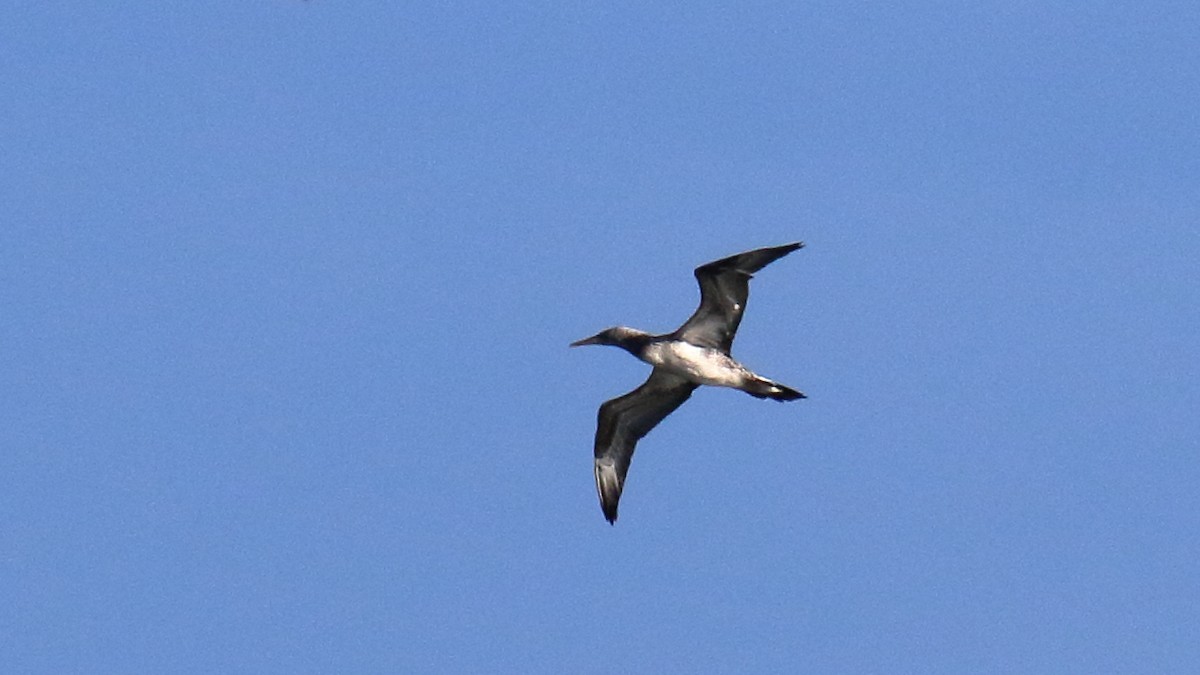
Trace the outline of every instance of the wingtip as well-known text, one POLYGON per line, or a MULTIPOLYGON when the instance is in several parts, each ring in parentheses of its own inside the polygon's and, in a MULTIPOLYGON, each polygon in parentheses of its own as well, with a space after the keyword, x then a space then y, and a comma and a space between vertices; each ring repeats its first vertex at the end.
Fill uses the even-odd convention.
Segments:
POLYGON ((602 501, 602 509, 605 519, 610 525, 614 526, 618 518, 617 508, 617 504, 606 501, 602 501))
POLYGON ((604 516, 611 525, 615 525, 618 515, 618 505, 622 489, 621 480, 612 461, 598 458, 595 463, 595 475, 597 491, 604 516))

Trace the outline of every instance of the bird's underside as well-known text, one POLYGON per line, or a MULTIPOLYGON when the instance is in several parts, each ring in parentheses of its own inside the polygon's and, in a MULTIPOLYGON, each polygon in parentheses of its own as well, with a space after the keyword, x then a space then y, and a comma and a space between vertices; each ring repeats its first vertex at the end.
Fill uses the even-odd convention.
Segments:
POLYGON ((618 505, 636 443, 668 415, 684 403, 700 384, 733 387, 756 397, 787 401, 803 398, 805 394, 753 373, 729 356, 729 352, 748 299, 749 281, 753 274, 775 260, 804 246, 797 243, 783 246, 758 249, 705 264, 694 271, 702 292, 700 305, 690 318, 673 333, 657 336, 622 327, 609 329, 571 345, 603 344, 621 347, 654 366, 649 378, 633 391, 605 402, 599 409, 594 449, 596 486, 605 518, 612 524, 617 518, 618 505))

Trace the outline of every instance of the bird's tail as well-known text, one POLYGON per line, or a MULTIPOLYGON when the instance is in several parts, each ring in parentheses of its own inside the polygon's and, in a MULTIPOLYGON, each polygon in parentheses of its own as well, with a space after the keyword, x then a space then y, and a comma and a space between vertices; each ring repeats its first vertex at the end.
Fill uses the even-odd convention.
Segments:
POLYGON ((789 401, 806 398, 806 394, 769 379, 756 375, 740 388, 752 396, 759 398, 768 398, 778 401, 789 401))

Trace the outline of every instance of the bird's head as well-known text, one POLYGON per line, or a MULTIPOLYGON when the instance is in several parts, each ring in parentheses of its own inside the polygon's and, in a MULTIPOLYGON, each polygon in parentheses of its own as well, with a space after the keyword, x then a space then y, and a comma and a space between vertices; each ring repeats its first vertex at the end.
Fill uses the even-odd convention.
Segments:
POLYGON ((650 335, 638 330, 622 326, 618 326, 606 329, 590 337, 573 342, 568 346, 573 347, 591 345, 599 345, 616 346, 628 349, 650 335))

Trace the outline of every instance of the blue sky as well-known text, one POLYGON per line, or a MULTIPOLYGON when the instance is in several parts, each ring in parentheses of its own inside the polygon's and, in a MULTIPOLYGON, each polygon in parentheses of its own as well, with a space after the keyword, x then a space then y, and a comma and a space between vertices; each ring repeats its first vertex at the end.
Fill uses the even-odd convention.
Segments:
POLYGON ((1194 672, 1200 662, 1200 387, 1200 118, 1200 11, 1194 3, 738 3, 442 3, 278 2, 17 3, 0 24, 0 654, 8 672, 748 672, 929 673, 1194 672), (758 371, 809 393, 809 400, 784 405, 704 388, 639 445, 616 528, 605 524, 593 491, 591 450, 597 405, 640 384, 648 368, 615 349, 568 350, 566 344, 615 323, 668 332, 689 316, 698 298, 692 267, 741 250, 799 240, 809 245, 758 274, 734 354, 758 371))

